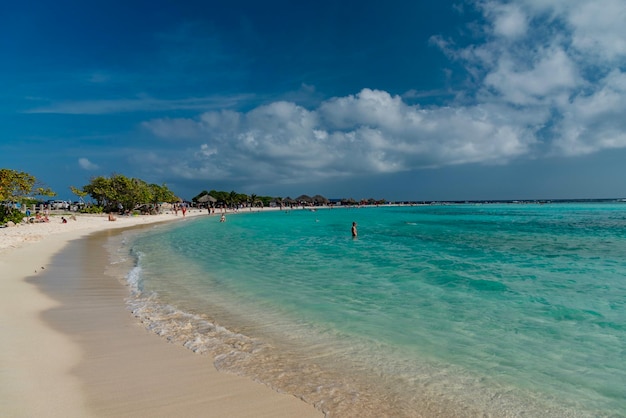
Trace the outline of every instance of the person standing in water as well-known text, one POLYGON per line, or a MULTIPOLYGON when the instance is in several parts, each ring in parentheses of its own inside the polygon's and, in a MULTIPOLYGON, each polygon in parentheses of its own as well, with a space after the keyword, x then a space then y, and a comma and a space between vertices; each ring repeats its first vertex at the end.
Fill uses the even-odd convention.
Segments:
POLYGON ((353 221, 351 231, 353 239, 357 237, 357 223, 353 221))

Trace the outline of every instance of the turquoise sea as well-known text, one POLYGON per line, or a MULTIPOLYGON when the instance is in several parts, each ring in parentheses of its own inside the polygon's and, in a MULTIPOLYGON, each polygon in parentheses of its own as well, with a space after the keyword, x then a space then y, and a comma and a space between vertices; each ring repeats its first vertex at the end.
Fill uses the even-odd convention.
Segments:
POLYGON ((130 263, 125 269, 131 287, 130 308, 153 331, 194 351, 213 354, 217 369, 244 375, 308 401, 332 417, 490 416, 495 417, 626 417, 626 203, 485 204, 427 205, 228 213, 226 222, 220 224, 218 215, 194 218, 125 237, 115 256, 130 263), (351 222, 358 222, 358 239, 350 237, 351 222))

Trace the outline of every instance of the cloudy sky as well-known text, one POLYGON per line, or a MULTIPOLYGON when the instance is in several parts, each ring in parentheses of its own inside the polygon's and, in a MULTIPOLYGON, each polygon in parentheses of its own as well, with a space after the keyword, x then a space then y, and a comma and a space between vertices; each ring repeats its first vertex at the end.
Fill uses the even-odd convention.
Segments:
POLYGON ((380 1, 358 0, 104 1, 27 1, 2 3, 0 15, 0 167, 29 172, 69 199, 69 185, 83 186, 94 176, 118 173, 168 186, 184 199, 212 189, 276 196, 319 194, 332 198, 383 198, 391 200, 435 200, 597 198, 626 197, 626 0, 528 0, 380 1))

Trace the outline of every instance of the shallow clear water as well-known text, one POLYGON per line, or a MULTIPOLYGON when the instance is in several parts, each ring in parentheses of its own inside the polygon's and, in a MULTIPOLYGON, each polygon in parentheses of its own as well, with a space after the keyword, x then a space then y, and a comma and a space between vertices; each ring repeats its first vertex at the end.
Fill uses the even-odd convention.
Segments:
POLYGON ((626 203, 563 204, 454 205, 298 210, 228 215, 224 224, 215 215, 157 228, 134 239, 130 247, 138 262, 128 279, 138 288, 132 303, 134 311, 153 330, 198 352, 214 354, 217 368, 252 377, 311 402, 331 416, 626 416, 626 203), (349 236, 352 220, 359 224, 359 239, 349 236))

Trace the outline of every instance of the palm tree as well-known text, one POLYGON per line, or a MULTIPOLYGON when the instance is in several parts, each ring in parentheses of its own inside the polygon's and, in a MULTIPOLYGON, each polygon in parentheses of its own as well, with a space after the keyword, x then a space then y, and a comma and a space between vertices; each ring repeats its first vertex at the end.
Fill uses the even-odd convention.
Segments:
POLYGON ((257 195, 255 194, 251 194, 249 197, 249 202, 251 206, 252 207, 256 206, 257 200, 258 202, 257 195))
POLYGON ((233 189, 228 196, 228 202, 231 208, 235 206, 236 203, 238 203, 237 199, 238 195, 233 189))

